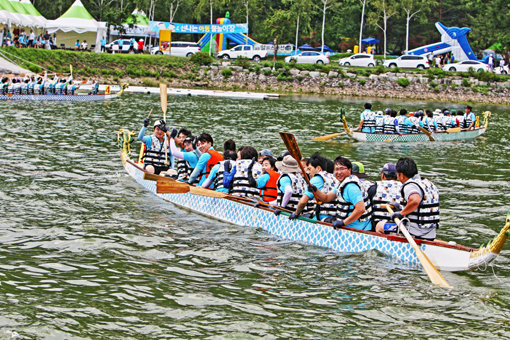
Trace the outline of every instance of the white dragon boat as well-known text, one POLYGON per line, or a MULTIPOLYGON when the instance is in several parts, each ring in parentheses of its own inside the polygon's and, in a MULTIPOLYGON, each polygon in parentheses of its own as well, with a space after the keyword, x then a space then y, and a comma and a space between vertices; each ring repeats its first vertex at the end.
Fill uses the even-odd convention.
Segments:
MULTIPOLYGON (((285 239, 328 248, 339 252, 354 253, 375 250, 401 261, 410 265, 419 266, 420 263, 415 251, 405 237, 397 235, 383 235, 368 231, 362 231, 346 227, 335 229, 331 224, 300 218, 291 221, 283 213, 276 217, 271 207, 255 206, 253 201, 243 200, 227 194, 223 197, 218 197, 217 192, 206 189, 201 189, 207 193, 194 194, 193 190, 186 193, 158 193, 157 187, 161 181, 148 180, 141 165, 130 158, 130 144, 133 140, 134 131, 120 130, 119 135, 122 163, 127 173, 140 185, 162 199, 183 208, 217 219, 241 226, 262 228, 269 233, 285 239)), ((495 259, 503 247, 510 233, 510 210, 506 218, 506 223, 497 236, 484 246, 478 249, 456 244, 453 242, 414 240, 436 268, 445 271, 462 271, 485 266, 495 259)))
POLYGON ((349 137, 361 142, 417 142, 440 141, 457 141, 473 139, 485 133, 487 129, 491 112, 489 111, 483 112, 484 121, 483 125, 472 130, 450 129, 451 132, 438 132, 432 133, 422 128, 422 133, 405 134, 399 135, 391 134, 369 133, 351 130, 348 125, 345 118, 345 114, 342 114, 342 121, 345 132, 349 137))
POLYGON ((114 99, 122 95, 124 91, 128 84, 123 84, 119 92, 111 94, 110 93, 90 94, 75 94, 71 95, 63 94, 12 94, 12 93, 0 95, 0 100, 4 100, 9 101, 11 100, 16 101, 20 100, 25 101, 72 101, 83 102, 105 100, 109 100, 114 99))

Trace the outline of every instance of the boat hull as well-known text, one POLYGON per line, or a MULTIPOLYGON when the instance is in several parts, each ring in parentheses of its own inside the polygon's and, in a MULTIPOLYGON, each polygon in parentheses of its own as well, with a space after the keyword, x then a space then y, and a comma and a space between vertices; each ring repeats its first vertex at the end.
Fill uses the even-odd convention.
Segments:
POLYGON ((114 94, 82 95, 28 95, 21 95, 18 94, 14 95, 0 95, 0 100, 12 100, 35 101, 76 101, 80 102, 89 101, 108 100, 113 99, 119 96, 119 94, 114 94))
MULTIPOLYGON (((370 250, 376 250, 409 265, 419 266, 420 263, 413 249, 404 237, 382 235, 371 232, 366 232, 345 228, 335 229, 331 225, 320 223, 314 223, 299 219, 291 220, 282 215, 276 216, 272 211, 258 208, 250 205, 223 198, 195 195, 190 193, 178 194, 157 194, 156 189, 156 182, 143 179, 144 171, 133 162, 128 160, 127 154, 123 151, 122 158, 125 169, 130 176, 143 187, 161 198, 174 204, 220 220, 241 226, 255 227, 264 229, 269 233, 282 238, 328 248, 340 252, 351 253, 364 252, 370 250)), ((451 245, 441 242, 421 242, 417 240, 421 248, 438 269, 446 271, 461 271, 488 264, 496 257, 497 253, 485 250, 475 257, 471 256, 476 249, 455 245, 451 245)))
MULTIPOLYGON (((347 135, 356 140, 366 142, 382 142, 386 141, 397 142, 426 142, 430 141, 429 137, 425 134, 405 134, 397 136, 393 134, 381 134, 357 132, 352 131, 352 133, 347 135)), ((473 130, 449 133, 442 132, 438 133, 433 133, 432 136, 435 141, 457 141, 473 139, 485 133, 486 127, 473 130)))

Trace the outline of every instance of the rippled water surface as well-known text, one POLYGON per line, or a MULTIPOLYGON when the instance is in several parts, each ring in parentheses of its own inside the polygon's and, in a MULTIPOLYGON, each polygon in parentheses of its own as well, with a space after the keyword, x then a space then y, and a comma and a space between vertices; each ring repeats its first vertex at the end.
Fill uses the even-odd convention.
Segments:
MULTIPOLYGON (((425 274, 416 268, 403 267, 378 253, 346 254, 278 239, 261 230, 230 225, 176 207, 143 190, 123 171, 115 138, 120 127, 138 131, 150 108, 154 108, 153 118, 160 118, 159 97, 146 95, 130 95, 105 103, 0 103, 0 338, 78 339, 137 338, 383 338, 508 338, 510 334, 510 248, 507 244, 492 266, 478 271, 443 274, 456 288, 450 291, 432 287, 425 274)), ((350 141, 344 136, 327 143, 311 141, 313 137, 340 131, 338 108, 346 107, 350 124, 356 124, 364 100, 297 98, 261 101, 184 97, 169 97, 167 120, 173 124, 211 133, 220 146, 226 138, 234 138, 239 146, 248 144, 280 153, 285 150, 277 132, 283 130, 295 133, 304 156, 319 150, 331 158, 341 154, 364 163, 373 180, 384 163, 406 156, 416 159, 420 171, 440 186, 443 227, 438 232, 440 238, 475 247, 493 238, 504 223, 505 214, 510 207, 510 113, 507 107, 474 106, 475 111, 491 110, 493 114, 488 134, 469 142, 408 144, 367 144, 350 141)), ((434 109, 446 104, 373 102, 376 109, 405 107, 413 110, 425 105, 434 109)))

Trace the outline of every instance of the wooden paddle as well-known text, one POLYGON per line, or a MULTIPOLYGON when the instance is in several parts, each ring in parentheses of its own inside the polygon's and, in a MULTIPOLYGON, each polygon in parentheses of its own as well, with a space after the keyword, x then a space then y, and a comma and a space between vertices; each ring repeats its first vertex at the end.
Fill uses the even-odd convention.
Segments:
POLYGON ((345 132, 340 132, 342 133, 335 133, 327 135, 317 137, 313 138, 313 140, 318 141, 326 141, 337 137, 341 135, 345 134, 345 132))
POLYGON ((383 141, 386 142, 391 142, 396 139, 401 135, 397 134, 396 136, 389 138, 383 141))
MULTIPOLYGON (((417 257, 424 269, 432 283, 436 284, 443 288, 453 288, 443 277, 440 273, 431 262, 429 258, 426 255, 416 243, 408 231, 398 218, 395 218, 395 222, 415 252, 417 257)), ((390 205, 386 205, 386 208, 390 214, 393 214, 393 211, 390 205)))
MULTIPOLYGON (((224 198, 229 196, 229 194, 205 188, 192 186, 184 182, 181 182, 171 178, 153 174, 144 173, 143 180, 149 180, 156 181, 159 183, 168 182, 167 186, 163 187, 159 190, 175 190, 173 189, 166 189, 174 186, 181 188, 184 186, 188 186, 190 188, 184 192, 189 192, 192 194, 204 196, 220 198, 224 198)), ((168 192, 162 192, 158 191, 158 193, 170 193, 168 192)), ((174 189, 177 190, 182 190, 180 189, 174 189)))
MULTIPOLYGON (((297 143, 295 136, 291 133, 280 132, 280 135, 286 146, 291 156, 296 160, 299 167, 308 186, 311 187, 311 184, 307 174, 301 162, 302 156, 297 143)), ((322 204, 317 196, 316 192, 312 192, 317 203, 318 204, 322 204)))
MULTIPOLYGON (((160 98, 161 106, 163 113, 163 119, 166 125, 167 100, 167 85, 161 83, 160 86, 160 98)), ((164 146, 165 150, 165 165, 168 165, 168 149, 166 145, 164 146)), ((166 139, 166 136, 163 138, 166 139)))
POLYGON ((414 125, 425 134, 426 134, 430 141, 435 141, 434 137, 432 136, 431 132, 426 129, 422 127, 418 124, 419 125, 414 125))
POLYGON ((455 128, 450 128, 445 131, 447 133, 452 133, 461 132, 461 128, 459 127, 453 127, 455 128))
POLYGON ((144 173, 143 178, 144 180, 161 181, 166 181, 175 182, 176 180, 169 177, 167 177, 159 175, 147 173, 144 173))
POLYGON ((156 184, 156 192, 159 193, 186 193, 190 191, 190 186, 187 184, 182 182, 174 181, 173 182, 164 180, 158 180, 156 184))

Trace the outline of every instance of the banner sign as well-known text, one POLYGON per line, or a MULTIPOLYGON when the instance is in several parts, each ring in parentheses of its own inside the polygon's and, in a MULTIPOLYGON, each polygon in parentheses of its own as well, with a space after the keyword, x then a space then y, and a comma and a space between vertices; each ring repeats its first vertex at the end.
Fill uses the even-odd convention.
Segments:
POLYGON ((175 33, 196 33, 200 34, 211 33, 217 34, 228 33, 248 33, 248 24, 237 24, 213 25, 191 24, 175 23, 156 21, 149 21, 149 30, 151 34, 159 32, 159 30, 169 30, 175 33))

